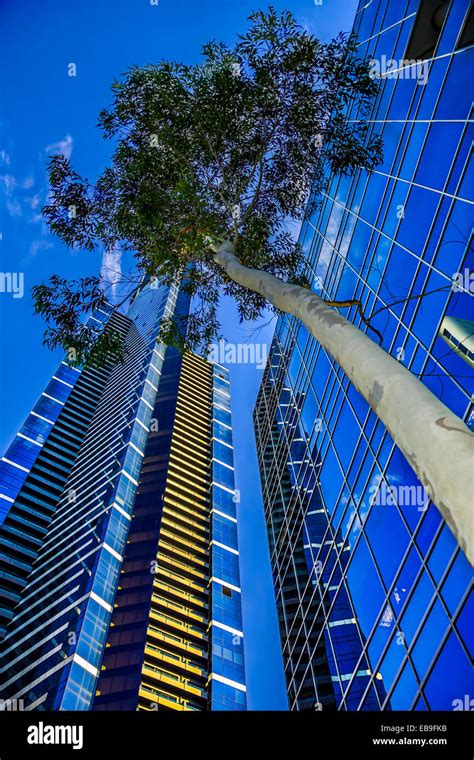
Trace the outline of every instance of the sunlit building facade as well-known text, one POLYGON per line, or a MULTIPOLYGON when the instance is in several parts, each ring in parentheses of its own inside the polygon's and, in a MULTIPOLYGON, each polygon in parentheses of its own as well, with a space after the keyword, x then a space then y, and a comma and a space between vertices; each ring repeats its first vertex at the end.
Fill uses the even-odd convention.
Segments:
POLYGON ((112 308, 97 312, 91 318, 120 333, 125 350, 122 362, 104 361, 102 366, 79 370, 62 363, 2 459, 0 473, 0 604, 2 673, 0 690, 1 704, 19 704, 26 710, 245 710, 246 704, 229 379, 226 369, 159 343, 158 336, 162 318, 188 313, 189 297, 175 287, 154 287, 148 283, 136 292, 125 316, 112 308))
MULTIPOLYGON (((290 709, 375 710, 456 710, 466 694, 472 694, 473 621, 472 570, 436 507, 430 502, 412 470, 376 416, 331 357, 293 317, 280 316, 254 415, 264 502, 290 709)), ((352 177, 331 177, 320 207, 303 226, 300 237, 313 290, 328 300, 360 299, 364 314, 383 337, 383 346, 470 426, 474 427, 470 326, 474 314, 472 230, 473 207, 472 124, 473 10, 468 0, 450 2, 361 0, 354 24, 361 57, 373 62, 381 86, 370 114, 361 114, 349 107, 348 120, 365 119, 384 140, 384 162, 369 176, 361 170, 352 177)), ((340 311, 377 341, 354 307, 340 311)), ((466 499, 472 499, 474 473, 466 471, 466 499)))

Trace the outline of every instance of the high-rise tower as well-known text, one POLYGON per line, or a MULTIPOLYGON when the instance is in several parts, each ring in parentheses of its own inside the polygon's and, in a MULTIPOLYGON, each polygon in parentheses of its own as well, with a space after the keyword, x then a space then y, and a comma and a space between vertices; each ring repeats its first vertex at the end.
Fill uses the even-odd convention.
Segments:
MULTIPOLYGON (((457 709, 465 694, 472 693, 473 611, 470 567, 452 534, 381 422, 332 358, 294 317, 280 316, 255 412, 255 426, 290 709, 305 709, 320 705, 341 710, 457 709)), ((384 140, 384 162, 370 175, 361 170, 351 177, 330 176, 320 207, 303 226, 300 238, 312 287, 327 300, 359 300, 365 316, 383 337, 383 346, 469 424, 473 423, 470 326, 473 312, 472 267, 472 102, 470 82, 474 48, 474 15, 470 0, 360 1, 354 27, 360 56, 368 60, 381 85, 370 114, 348 107, 348 122, 366 121, 384 140)), ((343 313, 364 331, 368 329, 355 305, 343 313)), ((473 472, 465 472, 466 500, 472 499, 473 472)))
POLYGON ((227 370, 198 357, 162 346, 157 340, 162 318, 188 312, 189 298, 177 289, 147 285, 135 293, 126 316, 111 308, 92 317, 120 333, 126 350, 122 362, 105 361, 102 366, 79 370, 61 364, 1 462, 0 589, 2 632, 2 699, 20 699, 25 709, 113 709, 242 710, 246 704, 229 382, 227 370))

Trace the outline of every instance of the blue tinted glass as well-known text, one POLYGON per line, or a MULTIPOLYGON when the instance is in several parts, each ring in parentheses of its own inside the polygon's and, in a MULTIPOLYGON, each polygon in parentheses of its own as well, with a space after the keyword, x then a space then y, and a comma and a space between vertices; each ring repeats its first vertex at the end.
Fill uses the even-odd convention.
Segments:
POLYGON ((412 658, 418 672, 422 674, 426 672, 441 642, 449 622, 446 614, 439 600, 436 600, 434 606, 425 622, 412 653, 412 658))
POLYGON ((390 701, 392 709, 397 710, 406 710, 410 709, 418 687, 418 683, 413 669, 409 663, 406 663, 401 676, 393 693, 391 696, 390 701))
POLYGON ((459 632, 463 639, 465 645, 472 657, 474 654, 474 592, 471 593, 462 610, 456 622, 459 632))
POLYGON ((229 465, 233 467, 233 449, 218 441, 214 441, 213 446, 213 455, 216 459, 229 465))
POLYGON ((467 589, 472 577, 472 572, 466 557, 461 553, 459 553, 442 587, 441 593, 449 608, 451 613, 454 614, 464 594, 467 589))
POLYGON ((474 680, 471 666, 455 634, 451 633, 444 646, 424 689, 430 710, 440 710, 467 709, 456 703, 463 703, 465 694, 472 694, 472 687, 474 680))

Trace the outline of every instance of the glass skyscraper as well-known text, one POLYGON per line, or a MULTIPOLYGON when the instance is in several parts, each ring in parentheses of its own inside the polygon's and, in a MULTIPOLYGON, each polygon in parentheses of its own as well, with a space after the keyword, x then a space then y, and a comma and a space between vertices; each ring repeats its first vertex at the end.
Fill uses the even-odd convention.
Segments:
POLYGON ((246 704, 229 379, 227 369, 157 342, 162 318, 188 313, 189 297, 175 287, 155 287, 148 282, 133 296, 126 316, 112 307, 95 312, 91 319, 121 334, 125 352, 122 362, 105 361, 99 366, 78 370, 62 362, 0 463, 0 631, 2 666, 0 693, 3 706, 18 705, 27 710, 245 710, 246 704))
MULTIPOLYGON (((257 445, 290 709, 375 710, 461 710, 474 686, 472 666, 474 620, 471 567, 434 504, 430 503, 412 470, 376 416, 328 354, 293 317, 280 316, 254 414, 257 445)), ((472 216, 473 212, 472 118, 473 10, 469 1, 361 0, 354 24, 360 56, 371 62, 381 85, 370 113, 359 113, 349 105, 346 117, 351 121, 368 120, 371 130, 384 136, 384 161, 371 175, 361 170, 352 177, 331 177, 320 208, 303 224, 300 236, 312 288, 328 300, 360 299, 364 314, 383 337, 383 346, 473 428, 474 421, 472 396, 473 358, 472 216)), ((341 311, 378 341, 354 307, 341 311)), ((472 499, 474 471, 465 473, 466 499, 472 499)))

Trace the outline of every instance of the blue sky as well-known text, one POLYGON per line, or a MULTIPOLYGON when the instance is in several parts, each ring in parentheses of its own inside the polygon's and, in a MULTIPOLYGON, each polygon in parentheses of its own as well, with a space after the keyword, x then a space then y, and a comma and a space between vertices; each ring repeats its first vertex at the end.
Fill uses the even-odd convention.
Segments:
MULTIPOLYGON (((43 322, 33 317, 30 287, 54 273, 69 277, 96 274, 101 266, 100 255, 71 252, 51 236, 41 220, 40 209, 47 195, 45 164, 48 154, 61 151, 71 155, 75 170, 92 180, 101 172, 110 150, 96 126, 98 113, 110 100, 109 85, 133 64, 142 65, 168 58, 190 63, 199 59, 201 45, 213 37, 231 42, 237 33, 245 30, 248 13, 267 4, 256 0, 157 0, 82 0, 76 3, 69 0, 1 0, 0 26, 3 30, 0 58, 0 92, 4 93, 0 105, 0 241, 1 271, 24 275, 24 295, 15 299, 12 293, 0 293, 0 401, 3 412, 0 447, 3 452, 47 382, 61 356, 42 348, 43 322), (75 64, 77 76, 69 76, 70 64, 75 64)), ((240 513, 240 541, 249 709, 286 709, 284 683, 252 425, 252 410, 263 371, 252 364, 231 365, 237 481, 241 494, 240 513)), ((353 0, 284 0, 273 0, 277 10, 290 9, 309 30, 323 40, 351 29, 357 2, 353 0)), ((232 303, 227 299, 220 308, 224 335, 231 343, 270 342, 274 325, 265 318, 257 335, 249 325, 240 326, 232 303)))

